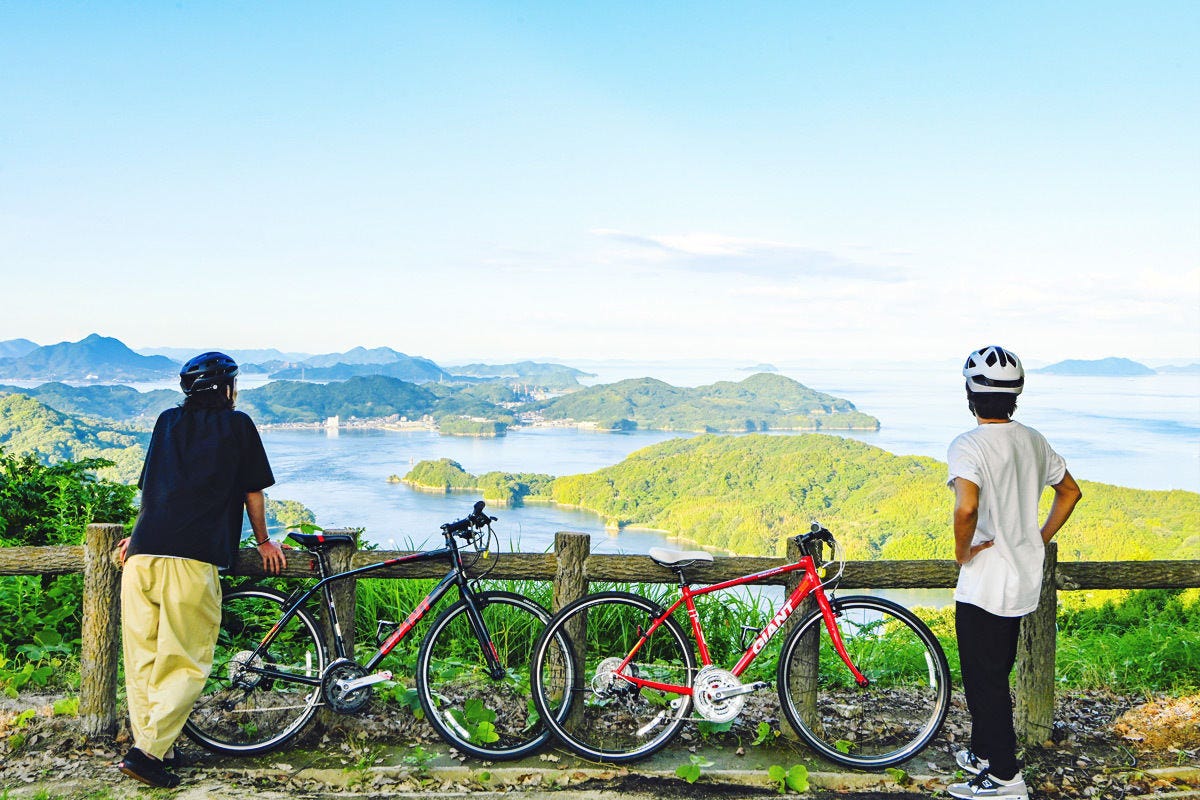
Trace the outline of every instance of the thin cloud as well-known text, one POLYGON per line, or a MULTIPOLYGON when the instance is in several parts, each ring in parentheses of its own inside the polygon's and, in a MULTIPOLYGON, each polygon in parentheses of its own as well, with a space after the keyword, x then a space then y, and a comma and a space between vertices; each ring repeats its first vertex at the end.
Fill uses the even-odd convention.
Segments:
POLYGON ((629 262, 649 262, 661 267, 704 273, 732 273, 784 281, 816 277, 891 283, 906 281, 906 275, 897 269, 841 256, 830 252, 779 242, 743 239, 707 234, 692 234, 669 236, 649 236, 608 229, 596 229, 592 234, 625 247, 616 257, 629 262))

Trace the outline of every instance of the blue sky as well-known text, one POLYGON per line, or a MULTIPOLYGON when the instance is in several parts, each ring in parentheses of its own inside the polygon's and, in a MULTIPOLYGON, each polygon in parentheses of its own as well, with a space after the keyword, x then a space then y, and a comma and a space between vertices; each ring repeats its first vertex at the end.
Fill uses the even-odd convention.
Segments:
POLYGON ((982 343, 1002 342, 1033 362, 1118 355, 1149 361, 1200 360, 1200 9, 1191 2, 1089 3, 128 3, 0 4, 0 337, 51 343, 101 332, 136 346, 270 347, 313 353, 383 345, 449 362, 455 359, 713 357, 759 362, 824 357, 866 361, 887 350, 912 360, 953 358, 982 343))

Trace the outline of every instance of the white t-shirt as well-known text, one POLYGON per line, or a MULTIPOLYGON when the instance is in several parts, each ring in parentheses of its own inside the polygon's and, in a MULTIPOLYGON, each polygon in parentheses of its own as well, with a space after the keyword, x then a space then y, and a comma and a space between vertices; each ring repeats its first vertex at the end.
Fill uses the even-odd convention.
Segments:
POLYGON ((994 540, 993 546, 981 551, 960 569, 954 600, 975 605, 993 614, 1010 617, 1026 615, 1038 607, 1045 547, 1041 537, 1038 504, 1044 487, 1061 483, 1066 470, 1065 462, 1035 429, 1011 422, 982 424, 956 438, 949 447, 949 486, 959 476, 979 486, 978 520, 972 545, 994 540))

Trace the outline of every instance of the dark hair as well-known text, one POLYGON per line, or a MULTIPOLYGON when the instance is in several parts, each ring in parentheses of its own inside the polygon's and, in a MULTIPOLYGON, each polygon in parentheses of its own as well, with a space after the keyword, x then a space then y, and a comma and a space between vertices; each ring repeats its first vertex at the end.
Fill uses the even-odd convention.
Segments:
POLYGON ((972 413, 983 419, 1010 419, 1015 411, 1017 403, 1017 395, 1003 392, 974 392, 967 388, 968 405, 972 413))
MULTIPOLYGON (((231 410, 235 407, 235 403, 231 396, 232 392, 222 386, 215 389, 199 392, 185 397, 182 407, 186 410, 231 410)), ((225 385, 231 388, 233 383, 225 385)))

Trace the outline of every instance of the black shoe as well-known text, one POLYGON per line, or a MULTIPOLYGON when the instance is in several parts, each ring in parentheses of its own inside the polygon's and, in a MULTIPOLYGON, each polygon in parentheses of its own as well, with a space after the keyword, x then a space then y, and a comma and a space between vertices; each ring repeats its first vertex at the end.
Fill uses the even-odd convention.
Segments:
POLYGON ((180 778, 167 770, 162 762, 153 759, 136 747, 130 749, 119 765, 120 771, 126 775, 148 785, 159 788, 174 788, 180 784, 180 778))

